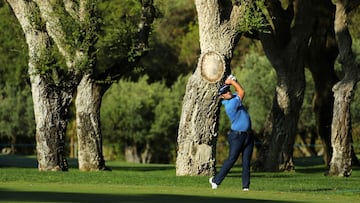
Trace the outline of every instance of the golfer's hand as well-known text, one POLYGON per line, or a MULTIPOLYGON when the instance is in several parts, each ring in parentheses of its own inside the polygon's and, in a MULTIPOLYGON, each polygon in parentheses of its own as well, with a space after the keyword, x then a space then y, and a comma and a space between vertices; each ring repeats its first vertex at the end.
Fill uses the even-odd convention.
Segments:
POLYGON ((234 81, 236 84, 236 77, 232 75, 229 75, 225 81, 224 83, 228 85, 232 85, 234 81))
POLYGON ((231 74, 227 77, 230 79, 236 81, 237 80, 235 76, 231 74))

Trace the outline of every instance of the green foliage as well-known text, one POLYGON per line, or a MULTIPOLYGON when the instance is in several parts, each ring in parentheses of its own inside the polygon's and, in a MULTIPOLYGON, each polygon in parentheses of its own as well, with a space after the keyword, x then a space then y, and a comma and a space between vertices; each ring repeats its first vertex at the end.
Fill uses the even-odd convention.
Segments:
MULTIPOLYGON (((0 144, 7 144, 30 143, 34 143, 33 135, 34 137, 35 125, 32 103, 27 71, 27 54, 28 54, 23 32, 16 18, 12 14, 10 9, 6 3, 4 6, 0 8, 0 18, 2 19, 0 22, 0 144)), ((19 153, 22 149, 18 149, 19 153)))
POLYGON ((33 2, 28 2, 28 5, 31 9, 32 13, 33 14, 29 16, 30 20, 30 22, 31 26, 38 30, 42 30, 40 31, 46 30, 46 23, 42 20, 40 10, 35 2, 31 1, 33 2))
POLYGON ((96 45, 98 62, 94 73, 102 73, 119 62, 121 65, 121 60, 128 58, 129 61, 135 56, 133 51, 135 48, 134 46, 138 30, 138 23, 140 22, 141 14, 141 3, 137 0, 115 0, 111 1, 101 1, 98 5, 98 11, 101 17, 100 30, 97 43, 96 45))
MULTIPOLYGON (((85 53, 91 54, 91 50, 94 45, 96 41, 96 37, 97 29, 99 21, 98 16, 99 18, 96 8, 96 4, 97 0, 90 0, 86 3, 87 8, 85 8, 88 13, 82 12, 84 13, 80 14, 85 16, 73 16, 79 13, 73 13, 66 11, 64 3, 57 2, 61 5, 54 6, 54 11, 52 15, 59 19, 59 26, 64 32, 64 41, 60 44, 66 44, 66 50, 69 54, 74 55, 76 54, 75 51, 80 49, 85 53)), ((89 68, 94 62, 91 57, 86 60, 78 61, 81 63, 86 63, 84 64, 76 64, 77 68, 83 70, 89 68)), ((73 4, 77 7, 72 9, 78 10, 80 5, 73 4)))
POLYGON ((27 65, 27 47, 24 36, 23 32, 16 18, 11 12, 10 7, 6 4, 0 8, 0 18, 2 19, 0 22, 0 88, 8 82, 11 82, 12 85, 17 85, 24 86, 28 84, 27 65))
POLYGON ((141 78, 136 84, 128 81, 119 81, 119 83, 113 85, 104 96, 102 104, 103 107, 101 113, 102 120, 104 121, 104 134, 110 134, 109 140, 114 141, 120 139, 125 142, 143 143, 146 139, 149 130, 154 117, 152 111, 155 107, 159 99, 159 94, 156 94, 157 90, 160 86, 160 84, 154 84, 153 88, 149 88, 145 78, 141 78))
POLYGON ((360 37, 360 25, 359 27, 360 21, 360 6, 359 6, 356 8, 350 13, 349 18, 350 18, 348 23, 349 29, 353 39, 356 40, 358 40, 360 37))
POLYGON ((189 24, 189 29, 187 33, 182 37, 181 44, 181 49, 179 57, 179 62, 185 64, 189 67, 195 67, 199 54, 200 56, 199 38, 199 31, 198 24, 194 24, 196 23, 189 24))
POLYGON ((179 75, 185 75, 191 72, 195 67, 199 53, 199 41, 197 20, 195 6, 193 0, 160 0, 155 2, 161 13, 161 17, 155 20, 153 24, 153 31, 150 37, 149 42, 150 52, 142 59, 141 63, 144 68, 147 75, 149 75, 150 81, 158 81, 165 80, 167 85, 170 86, 176 81, 179 75))
POLYGON ((124 144, 135 144, 140 149, 145 145, 149 144, 153 153, 153 161, 162 162, 174 159, 174 155, 177 133, 178 120, 180 116, 182 99, 184 92, 185 78, 181 76, 171 89, 166 87, 164 84, 159 82, 150 84, 147 81, 149 77, 141 77, 138 82, 133 82, 122 80, 112 86, 103 97, 101 112, 102 128, 104 135, 104 139, 105 143, 118 143, 124 150, 124 144))
POLYGON ((252 126, 254 131, 258 132, 262 132, 264 124, 269 113, 271 109, 273 97, 274 97, 276 82, 276 74, 274 70, 266 57, 266 56, 260 54, 253 49, 245 56, 245 57, 241 68, 235 68, 234 73, 237 77, 240 83, 244 87, 246 94, 245 92, 244 104, 248 109, 248 111, 251 116, 252 120, 252 126))
POLYGON ((155 149, 156 153, 165 154, 170 162, 175 162, 176 154, 176 143, 179 121, 181 115, 182 99, 185 93, 185 87, 188 77, 180 76, 171 88, 166 88, 165 91, 161 92, 162 98, 157 105, 154 110, 155 117, 151 127, 150 134, 152 135, 153 139, 152 145, 155 149))
POLYGON ((35 135, 34 114, 33 116, 32 100, 30 95, 30 91, 28 86, 24 87, 24 89, 20 89, 17 87, 12 85, 6 84, 0 91, 0 139, 1 143, 15 144, 32 143, 36 140, 30 139, 35 135))
POLYGON ((315 115, 313 109, 313 100, 315 92, 314 82, 312 78, 312 76, 309 70, 305 69, 306 89, 305 91, 303 104, 300 113, 300 117, 298 123, 298 128, 305 131, 308 129, 314 129, 316 124, 315 123, 315 115))
POLYGON ((264 27, 268 24, 266 21, 267 16, 268 18, 268 14, 265 5, 265 1, 263 0, 257 0, 255 1, 251 1, 248 5, 248 6, 245 10, 245 14, 240 20, 239 26, 238 28, 240 32, 250 32, 250 33, 254 30, 264 30, 264 27))

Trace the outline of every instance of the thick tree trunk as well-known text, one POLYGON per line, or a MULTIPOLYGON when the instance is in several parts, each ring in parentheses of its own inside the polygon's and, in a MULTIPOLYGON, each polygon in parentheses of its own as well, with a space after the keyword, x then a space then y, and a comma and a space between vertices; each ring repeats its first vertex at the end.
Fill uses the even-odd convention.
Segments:
POLYGON ((103 156, 102 143, 102 137, 100 123, 100 110, 102 95, 102 88, 101 84, 96 83, 94 79, 90 78, 90 74, 85 74, 82 79, 77 89, 77 93, 75 105, 76 109, 77 139, 78 137, 78 155, 79 169, 82 171, 103 170, 107 169, 105 166, 105 161, 103 156))
POLYGON ((176 164, 176 175, 212 175, 216 172, 215 163, 215 151, 219 110, 219 101, 216 94, 217 88, 226 75, 230 70, 229 64, 232 57, 232 52, 240 36, 237 28, 239 24, 245 3, 241 6, 233 5, 231 1, 203 0, 196 0, 195 2, 198 13, 201 55, 195 72, 189 79, 183 101, 182 112, 179 125, 178 138, 178 148, 176 164))
MULTIPOLYGON (((147 53, 148 49, 148 37, 151 30, 151 25, 156 15, 156 11, 153 5, 153 0, 140 1, 142 5, 142 15, 138 27, 139 29, 136 38, 136 49, 131 51, 136 52, 136 56, 130 60, 127 58, 122 59, 119 64, 117 64, 110 68, 102 75, 95 79, 96 76, 89 73, 84 75, 81 82, 78 87, 76 102, 76 117, 77 127, 78 143, 79 147, 78 151, 79 163, 79 169, 83 171, 96 170, 110 170, 105 164, 102 147, 102 136, 100 124, 100 110, 102 97, 105 92, 110 86, 110 84, 98 82, 98 80, 103 80, 111 76, 113 80, 119 79, 126 72, 133 68, 138 62, 141 57, 147 53), (120 65, 123 68, 119 68, 120 65)), ((144 160, 144 162, 148 162, 148 156, 142 154, 140 160, 144 160)))
MULTIPOLYGON (((284 77, 278 79, 279 84, 277 85, 269 122, 269 126, 265 132, 263 144, 260 151, 259 156, 254 169, 258 171, 286 171, 294 169, 293 156, 293 149, 299 115, 299 110, 302 104, 304 92, 305 79, 304 78, 303 67, 298 66, 296 71, 294 64, 294 69, 292 69, 296 74, 292 72, 282 73, 284 77)), ((301 64, 301 60, 293 60, 298 62, 298 64, 301 64)))
POLYGON ((70 89, 66 92, 59 92, 58 88, 53 88, 45 82, 45 79, 37 75, 31 76, 31 85, 33 98, 36 123, 36 134, 38 167, 40 171, 67 171, 68 167, 66 159, 65 146, 65 137, 68 115, 69 107, 72 97, 72 90, 70 89))
POLYGON ((47 32, 43 30, 38 30, 39 26, 29 20, 38 18, 38 11, 34 3, 21 0, 8 0, 8 1, 20 23, 24 32, 29 51, 29 71, 33 100, 36 125, 36 134, 38 167, 40 171, 67 171, 67 162, 65 157, 64 144, 65 133, 67 122, 67 118, 68 108, 72 98, 72 88, 59 87, 51 78, 47 73, 41 73, 45 66, 49 66, 52 64, 46 64, 47 59, 51 58, 50 38, 47 32))
POLYGON ((90 67, 92 46, 95 26, 90 20, 92 16, 93 3, 88 0, 80 0, 76 6, 70 1, 64 2, 64 9, 58 9, 59 5, 57 1, 51 1, 35 0, 31 1, 23 0, 8 0, 23 29, 29 49, 29 71, 31 82, 36 123, 36 134, 39 168, 39 170, 67 170, 64 148, 64 143, 68 109, 71 102, 73 93, 81 78, 82 71, 90 67), (64 58, 67 68, 61 68, 57 67, 56 60, 52 54, 52 50, 56 47, 64 58), (69 28, 63 26, 75 26, 77 25, 82 34, 80 39, 74 39, 74 34, 66 32, 69 28), (74 21, 67 24, 62 21, 65 15, 74 21), (66 34, 72 34, 71 38, 66 34), (77 46, 73 46, 75 42, 76 40, 77 46))
POLYGON ((325 165, 329 166, 332 153, 331 138, 331 129, 332 115, 334 99, 332 91, 333 85, 339 80, 335 74, 334 65, 338 52, 334 30, 333 32, 335 6, 329 1, 320 1, 318 8, 317 26, 312 38, 309 49, 308 62, 309 70, 311 71, 315 86, 315 92, 313 104, 313 107, 316 119, 317 133, 320 137, 324 148, 324 154, 323 156, 325 165))
POLYGON ((332 127, 331 141, 333 145, 333 153, 330 165, 329 175, 336 176, 350 176, 352 172, 351 139, 351 122, 350 105, 353 94, 355 83, 354 81, 349 81, 347 82, 340 82, 334 86, 334 97, 335 95, 334 109, 333 114, 334 112, 332 127))
POLYGON ((190 77, 186 90, 185 96, 183 100, 182 114, 179 125, 178 141, 178 151, 176 163, 176 175, 213 175, 215 172, 215 151, 217 131, 218 112, 219 108, 217 97, 215 94, 215 87, 202 79, 200 75, 195 75, 190 77))
MULTIPOLYGON (((334 28, 339 49, 339 61, 342 65, 343 70, 345 74, 344 78, 334 86, 333 90, 335 99, 334 103, 333 118, 331 132, 331 140, 333 148, 333 155, 330 164, 329 175, 334 176, 350 176, 352 172, 351 126, 351 122, 350 105, 353 94, 354 88, 359 80, 360 79, 359 64, 356 62, 355 57, 352 51, 352 39, 347 26, 348 18, 348 13, 354 5, 349 5, 353 2, 349 1, 338 0, 336 3, 335 24, 334 28)), ((355 4, 357 7, 360 3, 358 0, 355 4)))
POLYGON ((140 149, 138 145, 135 144, 131 145, 127 144, 125 147, 125 159, 127 162, 134 163, 142 163, 147 164, 145 163, 150 163, 152 156, 151 149, 149 144, 146 144, 140 149))
POLYGON ((280 3, 276 1, 268 1, 266 2, 270 15, 273 19, 272 33, 261 33, 260 38, 267 56, 269 60, 275 68, 277 75, 277 84, 276 91, 271 111, 264 136, 264 141, 259 153, 258 158, 254 166, 254 170, 259 171, 285 171, 294 169, 293 156, 293 148, 301 106, 302 105, 305 88, 305 79, 304 75, 305 57, 306 50, 312 30, 312 25, 314 21, 312 8, 313 6, 312 1, 304 0, 289 5, 285 10, 280 3), (294 18, 295 20, 294 25, 290 25, 294 18))
POLYGON ((63 81, 65 85, 74 89, 78 86, 82 79, 78 92, 79 96, 76 107, 81 109, 77 110, 77 131, 79 139, 79 165, 81 170, 89 170, 96 166, 99 169, 104 168, 104 164, 101 147, 102 143, 98 143, 101 139, 99 131, 99 114, 93 116, 92 110, 99 111, 100 105, 98 100, 101 100, 101 96, 97 98, 96 86, 91 86, 88 75, 83 75, 86 70, 92 69, 92 65, 95 61, 93 57, 93 50, 96 25, 92 19, 94 16, 94 3, 89 0, 81 0, 76 4, 70 1, 64 3, 64 9, 58 9, 59 4, 55 1, 50 1, 34 0, 37 4, 40 10, 41 16, 46 22, 46 28, 57 48, 62 55, 66 63, 67 69, 67 74, 63 81), (88 147, 86 153, 96 149, 97 156, 91 156, 90 166, 85 164, 83 161, 87 156, 82 154, 82 148, 84 143, 92 143, 93 145, 83 147, 88 147), (75 40, 74 34, 66 31, 75 28, 74 25, 78 26, 77 28, 82 34, 75 40), (87 131, 83 129, 93 128, 95 129, 90 135, 86 135, 87 131), (66 16, 73 21, 64 23, 63 19, 66 16), (88 103, 94 102, 95 109, 92 109, 92 104, 86 105, 88 103), (84 140, 84 136, 89 136, 87 141, 84 140), (84 98, 87 94, 91 94, 89 98, 84 98), (100 145, 100 150, 98 149, 100 145))

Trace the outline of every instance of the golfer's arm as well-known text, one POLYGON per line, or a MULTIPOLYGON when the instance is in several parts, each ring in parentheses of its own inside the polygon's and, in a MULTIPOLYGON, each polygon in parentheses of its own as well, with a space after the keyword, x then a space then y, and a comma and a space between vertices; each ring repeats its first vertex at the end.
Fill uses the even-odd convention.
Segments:
POLYGON ((236 81, 232 80, 231 84, 235 89, 235 90, 240 98, 241 98, 242 101, 245 95, 245 91, 240 84, 236 81))

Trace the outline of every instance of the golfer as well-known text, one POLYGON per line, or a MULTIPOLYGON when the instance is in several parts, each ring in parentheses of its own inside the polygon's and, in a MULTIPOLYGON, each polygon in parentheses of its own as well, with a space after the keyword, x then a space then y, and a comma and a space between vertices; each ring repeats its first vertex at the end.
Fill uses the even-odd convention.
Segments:
POLYGON ((220 171, 213 177, 209 179, 212 189, 217 189, 237 160, 241 152, 242 154, 242 188, 245 192, 249 190, 250 182, 250 163, 253 149, 254 145, 254 139, 251 133, 251 120, 249 115, 242 103, 245 95, 244 89, 243 89, 234 76, 230 75, 225 81, 225 84, 220 87, 218 91, 218 95, 223 100, 221 101, 225 108, 226 113, 229 118, 231 122, 231 130, 228 132, 229 152, 228 158, 225 161, 220 171), (232 94, 229 86, 234 86, 236 93, 232 94))

